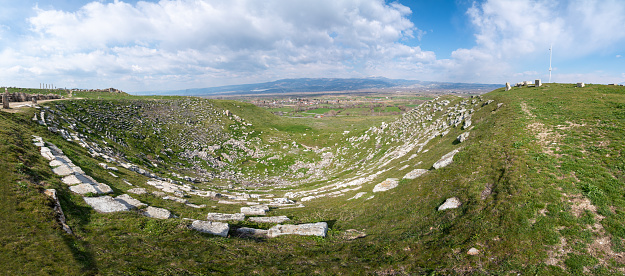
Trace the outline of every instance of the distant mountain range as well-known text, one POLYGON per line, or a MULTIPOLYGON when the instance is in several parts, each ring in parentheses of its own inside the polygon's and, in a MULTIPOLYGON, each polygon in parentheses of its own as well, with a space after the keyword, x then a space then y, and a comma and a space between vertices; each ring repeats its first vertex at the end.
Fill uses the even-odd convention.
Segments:
POLYGON ((504 86, 500 84, 454 83, 382 78, 310 78, 284 79, 270 82, 250 84, 233 85, 203 88, 195 88, 180 90, 156 91, 147 91, 131 93, 137 95, 180 95, 191 96, 240 95, 273 94, 305 92, 344 91, 352 91, 372 89, 382 89, 397 88, 410 89, 463 90, 488 90, 486 92, 504 86))

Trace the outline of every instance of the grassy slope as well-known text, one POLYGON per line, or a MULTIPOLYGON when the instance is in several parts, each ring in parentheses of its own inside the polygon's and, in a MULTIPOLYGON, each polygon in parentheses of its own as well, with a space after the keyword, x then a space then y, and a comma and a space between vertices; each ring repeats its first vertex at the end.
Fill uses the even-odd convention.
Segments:
MULTIPOLYGON (((2 114, 3 123, 15 130, 2 132, 4 154, 2 179, 4 210, 16 210, 1 215, 10 234, 3 236, 3 254, 11 254, 0 265, 4 268, 35 261, 38 267, 23 265, 23 269, 36 272, 41 265, 54 271, 112 274, 265 274, 288 273, 298 274, 431 273, 449 274, 522 272, 526 274, 585 274, 610 275, 623 266, 614 255, 622 251, 625 237, 623 188, 624 176, 623 141, 625 125, 625 92, 622 87, 592 86, 576 90, 572 85, 549 84, 541 88, 515 89, 509 92, 498 90, 484 96, 496 101, 473 116, 474 128, 462 151, 454 159, 454 164, 410 181, 402 181, 398 188, 376 195, 374 199, 346 201, 346 197, 320 199, 306 204, 306 209, 275 210, 273 214, 288 214, 296 222, 328 221, 332 227, 327 239, 304 237, 283 237, 272 239, 221 238, 188 231, 183 220, 151 220, 133 213, 102 215, 87 209, 80 199, 62 190, 62 203, 68 217, 68 223, 77 233, 77 237, 66 237, 50 220, 51 216, 44 199, 36 190, 37 180, 23 188, 14 183, 24 177, 14 165, 20 161, 36 172, 32 174, 60 187, 29 141, 30 123, 27 116, 2 114), (458 209, 437 212, 436 207, 452 196, 458 196, 464 204, 458 209), (369 235, 365 238, 347 242, 343 237, 343 231, 352 228, 363 230, 369 235), (41 229, 24 239, 22 234, 23 224, 31 224, 30 229, 41 229), (465 253, 472 246, 482 251, 477 257, 465 253), (21 195, 26 205, 6 204, 21 195), (596 240, 608 240, 609 247, 598 247, 596 240), (26 251, 27 245, 41 245, 26 251), (499 110, 494 103, 504 103, 499 110)), ((223 106, 269 132, 284 127, 285 138, 298 139, 313 143, 312 135, 303 136, 301 132, 331 137, 326 131, 340 129, 333 124, 327 128, 297 120, 275 122, 271 128, 264 125, 274 118, 267 114, 246 114, 243 104, 223 102, 223 106)), ((460 131, 455 129, 449 136, 433 140, 428 146, 433 161, 456 147, 452 140, 460 131)), ((75 147, 55 137, 48 137, 65 149, 75 147)), ((382 177, 402 177, 399 172, 388 172, 382 177)), ((96 163, 85 156, 84 164, 96 163)))

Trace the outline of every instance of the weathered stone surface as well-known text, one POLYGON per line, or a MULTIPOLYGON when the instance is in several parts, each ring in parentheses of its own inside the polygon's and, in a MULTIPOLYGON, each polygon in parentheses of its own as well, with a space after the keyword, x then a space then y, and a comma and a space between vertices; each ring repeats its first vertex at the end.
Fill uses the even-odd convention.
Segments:
POLYGON ((511 87, 509 82, 506 82, 506 86, 505 91, 507 91, 511 90, 511 87))
POLYGON ((65 164, 61 161, 57 159, 55 159, 49 162, 49 164, 50 167, 57 167, 65 164))
POLYGON ((439 169, 445 167, 449 165, 453 162, 453 158, 455 154, 459 152, 459 149, 456 149, 445 155, 433 165, 434 169, 439 169))
POLYGON ((65 232, 71 235, 73 234, 73 233, 71 229, 66 223, 66 219, 65 217, 58 198, 55 189, 46 189, 44 192, 45 194, 53 199, 55 205, 54 206, 54 212, 55 210, 57 220, 62 227, 65 232))
POLYGON ((472 248, 468 250, 467 254, 470 255, 477 255, 481 252, 479 250, 475 248, 472 248))
POLYGON ((170 211, 166 209, 149 206, 144 210, 143 214, 148 217, 162 219, 168 219, 173 217, 170 211))
POLYGON ((75 193, 83 195, 91 193, 93 194, 97 194, 98 193, 94 186, 90 184, 83 184, 85 183, 69 187, 70 191, 74 192, 75 193))
POLYGON ((343 234, 343 238, 347 240, 354 240, 360 238, 366 237, 368 235, 362 231, 359 231, 355 229, 347 229, 343 234))
POLYGON ((460 134, 456 139, 459 143, 461 143, 465 141, 469 136, 470 132, 467 132, 460 134))
POLYGON ((125 211, 131 210, 127 206, 115 200, 109 196, 103 196, 99 197, 84 197, 85 202, 97 211, 100 212, 105 213, 125 211))
POLYGON ((349 200, 357 199, 361 197, 367 193, 365 192, 360 192, 358 193, 354 196, 353 197, 348 199, 349 200))
POLYGON ((274 198, 272 202, 272 203, 277 204, 294 204, 295 202, 287 198, 274 198))
POLYGON ((240 212, 246 215, 265 215, 266 213, 269 209, 267 206, 263 205, 257 205, 255 206, 245 207, 241 207, 240 212))
POLYGON ((277 225, 269 229, 267 235, 269 237, 276 237, 282 235, 287 235, 291 234, 300 235, 309 235, 325 237, 328 231, 328 227, 326 222, 319 222, 317 223, 304 224, 296 225, 277 225))
POLYGON ((69 175, 64 177, 60 180, 65 184, 70 185, 74 185, 82 183, 75 175, 69 175))
POLYGON ((535 87, 541 87, 542 85, 541 79, 536 79, 535 82, 535 87))
POLYGON ((237 235, 242 236, 248 236, 263 237, 267 236, 268 230, 259 229, 244 227, 236 229, 236 231, 237 235))
POLYGON ((241 221, 245 220, 245 215, 242 213, 229 214, 217 213, 208 213, 207 216, 207 220, 210 221, 241 221))
POLYGON ((126 194, 123 194, 115 198, 115 200, 125 205, 130 209, 141 208, 139 207, 147 206, 147 204, 140 202, 142 201, 137 200, 126 194))
POLYGON ((197 220, 192 223, 191 228, 195 230, 203 233, 207 233, 224 237, 227 237, 229 230, 229 226, 227 223, 219 222, 205 221, 197 220))
POLYGON ((81 173, 78 173, 73 175, 82 183, 91 184, 96 184, 97 182, 96 180, 91 177, 85 174, 81 173))
POLYGON ((585 87, 585 83, 581 82, 579 83, 577 83, 577 87, 580 88, 581 88, 585 87))
POLYGON ((131 193, 139 195, 144 194, 148 193, 146 192, 148 191, 144 188, 135 188, 127 190, 128 193, 131 193))
POLYGON ((247 219, 250 221, 260 223, 281 223, 291 220, 286 216, 274 216, 270 217, 251 217, 247 219))
POLYGON ((54 173, 60 176, 66 176, 74 173, 74 171, 67 165, 63 164, 63 165, 57 167, 53 169, 53 173, 54 173))
POLYGON ((457 197, 447 198, 446 200, 442 205, 438 207, 438 211, 440 211, 448 209, 453 209, 458 208, 461 204, 460 200, 457 197))
POLYGON ((406 179, 415 179, 426 173, 429 170, 423 169, 414 169, 414 170, 408 173, 403 177, 406 179))
POLYGON ((384 181, 378 184, 373 188, 373 192, 375 193, 376 192, 386 191, 394 188, 398 186, 398 180, 395 178, 389 178, 384 181))

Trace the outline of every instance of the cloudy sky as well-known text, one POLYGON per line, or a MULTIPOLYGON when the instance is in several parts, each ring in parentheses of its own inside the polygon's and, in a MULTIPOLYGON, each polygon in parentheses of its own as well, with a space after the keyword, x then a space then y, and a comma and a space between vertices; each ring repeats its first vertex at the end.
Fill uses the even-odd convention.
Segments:
POLYGON ((270 81, 286 78, 313 77, 380 77, 457 82, 495 83, 515 82, 540 78, 547 83, 549 76, 549 46, 553 45, 553 82, 625 83, 625 0, 486 0, 482 1, 452 0, 393 1, 369 0, 182 0, 141 1, 125 0, 105 1, 52 0, 30 1, 0 0, 0 86, 39 87, 39 83, 52 83, 59 87, 98 88, 113 87, 128 91, 183 89, 270 81))

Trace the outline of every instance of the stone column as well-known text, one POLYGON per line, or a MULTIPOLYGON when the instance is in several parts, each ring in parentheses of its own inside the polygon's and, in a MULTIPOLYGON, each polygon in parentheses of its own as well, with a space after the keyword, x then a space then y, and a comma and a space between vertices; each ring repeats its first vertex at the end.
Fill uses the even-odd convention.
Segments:
POLYGON ((509 82, 506 82, 506 86, 505 91, 507 91, 511 90, 511 87, 509 82))
POLYGON ((8 90, 9 89, 5 88, 5 93, 2 95, 3 109, 9 109, 9 103, 8 90))
POLYGON ((535 87, 541 87, 542 85, 541 81, 540 79, 536 79, 535 82, 535 87))

